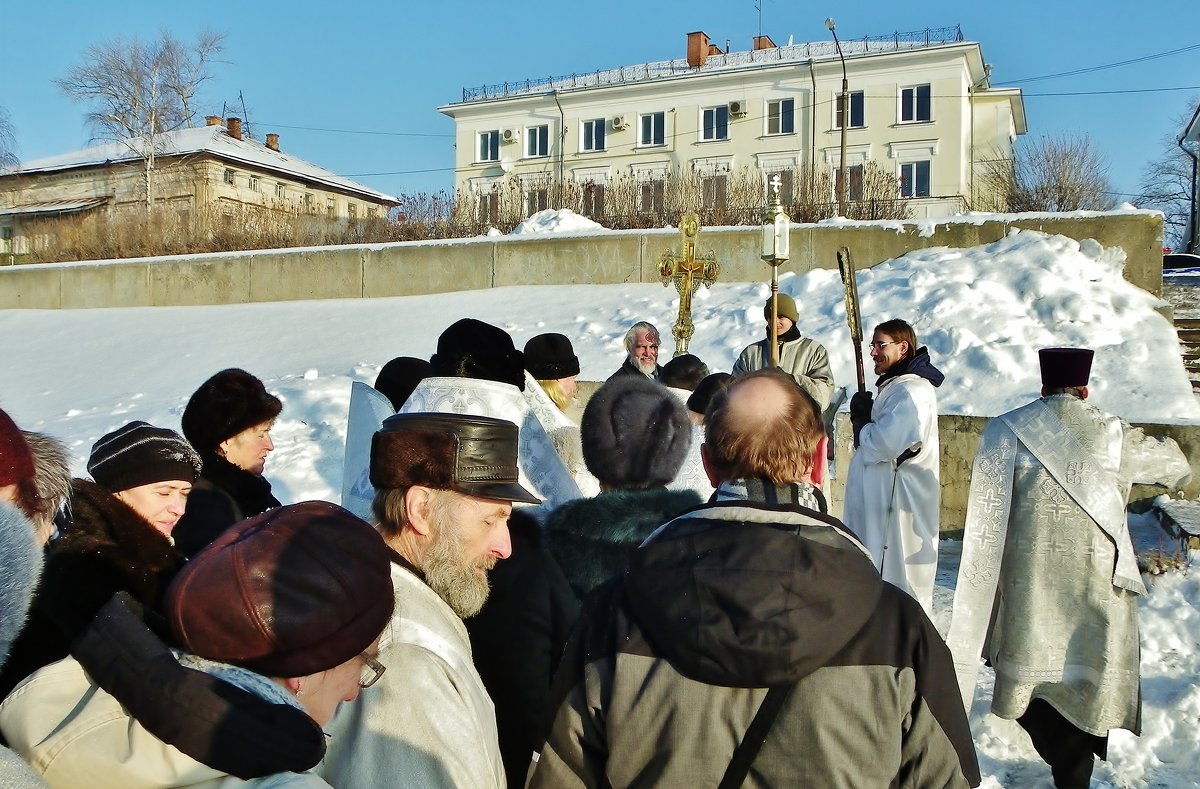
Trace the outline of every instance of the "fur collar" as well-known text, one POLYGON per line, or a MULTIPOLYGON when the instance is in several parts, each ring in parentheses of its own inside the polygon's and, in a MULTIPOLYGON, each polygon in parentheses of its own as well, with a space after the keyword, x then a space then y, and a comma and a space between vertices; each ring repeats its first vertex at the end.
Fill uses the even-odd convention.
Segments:
POLYGON ((233 499, 241 513, 242 518, 252 517, 282 504, 272 495, 271 483, 263 476, 243 470, 214 452, 200 452, 203 463, 201 476, 233 499))
POLYGON ((11 645, 23 626, 43 564, 43 553, 36 539, 34 525, 18 508, 0 501, 0 554, 5 558, 0 569, 0 667, 5 662, 11 645))

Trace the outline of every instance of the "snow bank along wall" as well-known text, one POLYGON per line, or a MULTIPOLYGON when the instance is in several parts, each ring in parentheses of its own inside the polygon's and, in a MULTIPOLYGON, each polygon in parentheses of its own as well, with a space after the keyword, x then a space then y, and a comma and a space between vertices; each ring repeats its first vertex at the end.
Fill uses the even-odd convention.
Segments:
MULTIPOLYGON (((49 309, 230 304, 315 299, 403 296, 517 285, 616 284, 631 282, 659 282, 658 258, 677 241, 675 230, 633 230, 575 234, 549 234, 193 255, 108 261, 0 267, 0 309, 23 308, 49 309)), ((848 245, 860 269, 897 257, 911 250, 941 246, 967 248, 1000 240, 1013 228, 1032 229, 1123 248, 1127 257, 1125 276, 1131 282, 1155 294, 1161 293, 1161 216, 1147 212, 1114 212, 1088 215, 989 215, 952 221, 834 225, 797 225, 791 233, 791 258, 780 270, 802 273, 817 268, 836 268, 836 248, 848 245)), ((722 266, 720 281, 764 281, 770 272, 759 258, 759 227, 706 229, 700 236, 700 247, 714 250, 722 266)))

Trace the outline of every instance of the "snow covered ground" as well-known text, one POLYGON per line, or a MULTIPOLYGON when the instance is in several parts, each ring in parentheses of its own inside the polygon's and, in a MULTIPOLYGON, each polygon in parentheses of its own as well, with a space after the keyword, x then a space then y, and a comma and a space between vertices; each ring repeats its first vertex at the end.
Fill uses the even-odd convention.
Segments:
MULTIPOLYGON (((602 380, 622 362, 621 335, 635 320, 651 320, 665 333, 661 362, 669 358, 677 293, 656 283, 606 286, 523 287, 401 298, 199 307, 0 312, 0 356, 4 361, 0 403, 22 427, 53 433, 69 443, 80 475, 93 440, 133 418, 178 429, 182 409, 192 391, 211 374, 225 367, 240 366, 258 375, 285 403, 266 470, 281 500, 336 499, 339 486, 351 381, 373 381, 381 365, 396 355, 429 357, 441 330, 460 317, 476 317, 507 329, 519 348, 534 334, 557 330, 573 339, 585 380, 602 380)), ((1200 410, 1187 379, 1171 324, 1154 310, 1163 303, 1121 279, 1122 252, 1028 230, 974 249, 929 248, 859 273, 864 329, 894 316, 908 319, 948 379, 939 394, 941 412, 993 416, 1035 398, 1039 389, 1036 349, 1051 345, 1085 345, 1097 349, 1091 396, 1105 409, 1136 421, 1200 422, 1200 410)), ((1110 763, 1098 765, 1093 785, 1108 787, 1190 787, 1200 785, 1200 687, 1200 581, 1190 572, 1156 577, 1142 606, 1145 720, 1143 737, 1113 733, 1110 763)), ((720 282, 695 296, 692 350, 714 370, 729 370, 741 348, 761 337, 766 284, 720 282)), ((838 383, 853 382, 855 369, 837 272, 782 276, 781 290, 794 296, 801 311, 800 330, 827 346, 838 383)), ((987 787, 1049 786, 1049 773, 1015 725, 988 715, 983 692, 971 716, 987 787)), ((945 631, 957 566, 957 543, 945 541, 938 590, 938 625, 945 631)), ((555 229, 574 226, 558 216, 555 229)))

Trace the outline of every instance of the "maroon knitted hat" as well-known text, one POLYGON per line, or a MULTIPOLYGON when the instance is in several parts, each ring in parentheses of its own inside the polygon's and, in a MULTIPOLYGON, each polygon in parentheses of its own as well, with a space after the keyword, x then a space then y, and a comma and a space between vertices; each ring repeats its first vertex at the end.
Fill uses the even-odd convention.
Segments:
POLYGON ((0 486, 7 486, 35 477, 35 471, 32 453, 20 430, 6 412, 0 409, 0 486))
POLYGON ((202 657, 241 666, 271 677, 303 677, 336 667, 368 649, 390 620, 394 605, 388 548, 374 528, 340 507, 326 502, 311 501, 273 509, 228 528, 220 537, 189 561, 174 579, 166 595, 166 608, 172 631, 184 648, 202 657))

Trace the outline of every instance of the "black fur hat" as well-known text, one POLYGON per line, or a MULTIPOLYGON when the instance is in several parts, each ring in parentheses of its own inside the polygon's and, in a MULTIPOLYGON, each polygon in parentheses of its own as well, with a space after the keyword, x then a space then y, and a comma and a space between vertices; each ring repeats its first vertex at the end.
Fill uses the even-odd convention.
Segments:
POLYGON ((673 358, 664 365, 661 374, 661 383, 667 386, 692 391, 709 373, 709 369, 699 358, 692 354, 684 354, 673 358))
POLYGON ((524 347, 524 360, 525 368, 536 380, 556 380, 578 375, 580 371, 579 361, 570 341, 565 335, 558 333, 544 333, 531 338, 524 347))
POLYGON ((432 367, 428 361, 412 357, 396 357, 385 364, 378 374, 374 388, 389 398, 394 410, 398 411, 422 380, 433 375, 432 367))
POLYGON ((581 440, 586 467, 599 481, 609 488, 639 489, 666 485, 674 479, 685 459, 692 440, 692 426, 684 404, 665 387, 641 376, 622 376, 610 380, 598 389, 588 401, 581 422, 581 440))
POLYGON ((183 434, 198 451, 215 452, 222 442, 249 428, 276 418, 283 408, 278 398, 267 392, 261 380, 241 369, 231 368, 217 373, 201 385, 188 401, 181 419, 183 434))
POLYGON ((430 359, 434 377, 457 377, 495 381, 513 385, 523 392, 525 386, 523 354, 515 349, 511 336, 500 328, 472 318, 464 318, 451 325, 439 336, 436 353, 430 359))

